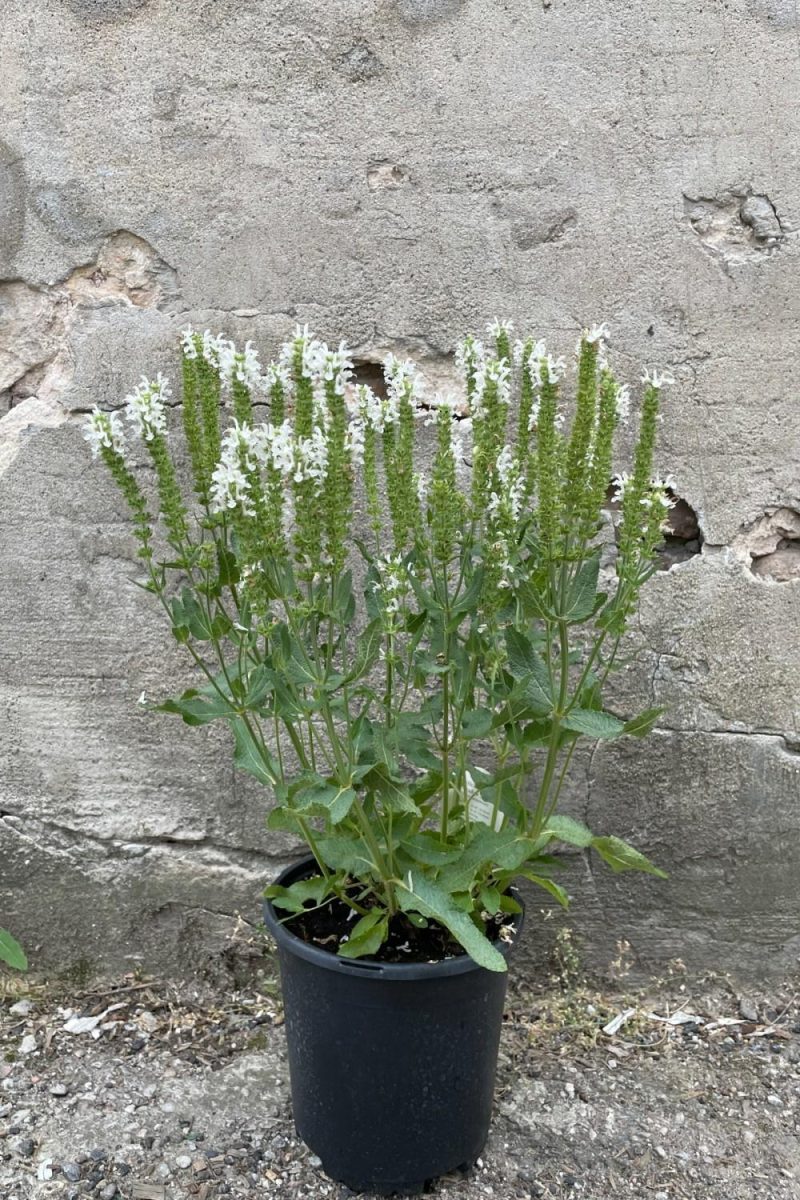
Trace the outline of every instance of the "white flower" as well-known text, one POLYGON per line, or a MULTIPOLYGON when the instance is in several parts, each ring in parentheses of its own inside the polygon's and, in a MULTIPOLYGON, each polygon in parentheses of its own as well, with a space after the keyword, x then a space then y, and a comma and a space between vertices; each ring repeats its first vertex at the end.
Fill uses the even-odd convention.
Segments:
POLYGON ((543 381, 543 369, 546 368, 550 384, 557 384, 567 370, 565 360, 561 357, 555 358, 547 352, 545 340, 541 339, 536 343, 529 356, 527 365, 533 385, 541 388, 543 381))
POLYGON ((382 432, 384 426, 386 403, 380 398, 366 385, 358 385, 353 396, 348 399, 347 404, 348 409, 354 419, 358 419, 378 432, 382 432))
POLYGON ((611 499, 615 502, 622 502, 626 491, 630 485, 632 478, 630 474, 626 472, 622 472, 614 475, 612 479, 612 484, 614 488, 614 492, 611 499))
POLYGON ((233 426, 223 435, 220 461, 212 474, 211 497, 211 511, 219 512, 240 506, 244 515, 252 516, 254 512, 250 496, 250 484, 244 472, 256 470, 258 458, 256 449, 257 441, 252 430, 246 424, 240 425, 235 420, 233 426))
POLYGON ((181 349, 184 357, 193 360, 197 358, 198 354, 198 337, 190 325, 185 330, 181 331, 180 338, 181 349))
POLYGON ((644 384, 660 390, 663 386, 674 384, 676 380, 667 372, 660 372, 654 369, 651 371, 645 369, 640 381, 644 384))
POLYGON ((262 383, 264 390, 270 392, 278 386, 285 392, 289 391, 291 387, 291 375, 286 363, 282 362, 270 362, 267 366, 264 373, 262 383))
POLYGON ((524 482, 520 474, 516 460, 510 446, 505 445, 498 456, 496 467, 500 491, 491 493, 488 504, 489 520, 496 521, 502 519, 515 523, 519 520, 524 492, 524 482))
POLYGON ((593 326, 588 330, 584 332, 584 340, 590 344, 594 344, 608 339, 610 335, 610 331, 606 322, 593 326))
POLYGON ((220 364, 220 353, 227 344, 226 340, 221 333, 216 336, 212 335, 210 330, 205 330, 202 336, 202 355, 206 362, 216 370, 219 370, 220 364))
POLYGON ((465 377, 471 374, 485 357, 485 349, 481 341, 469 338, 457 344, 455 354, 455 363, 457 368, 465 377))
POLYGON ((355 466, 362 466, 364 461, 365 429, 364 420, 356 419, 349 422, 345 440, 345 447, 350 456, 351 463, 355 466))
POLYGON ((412 402, 421 397, 424 389, 423 382, 417 371, 415 364, 409 360, 400 360, 391 353, 386 356, 383 366, 385 379, 387 384, 388 399, 397 403, 404 396, 412 402))
MULTIPOLYGON (((294 469, 295 457, 294 436, 290 422, 286 419, 282 424, 277 426, 272 423, 264 423, 256 427, 248 437, 248 453, 263 467, 271 466, 285 476, 291 475, 294 469)), ((243 426, 240 433, 248 428, 243 426)))
POLYGON ((424 509, 426 505, 427 501, 428 484, 425 475, 421 473, 417 473, 414 477, 417 495, 420 506, 424 509))
POLYGON ((93 457, 97 457, 103 447, 113 450, 117 454, 124 457, 125 449, 125 439, 123 427, 119 415, 115 412, 103 412, 96 405, 83 426, 83 437, 89 443, 93 457))
POLYGON ((353 364, 349 356, 349 350, 344 342, 340 342, 338 350, 329 350, 326 345, 320 357, 319 364, 323 378, 327 381, 334 383, 335 392, 339 395, 343 395, 352 370, 353 364))
POLYGON ((486 327, 487 334, 496 339, 504 333, 509 336, 513 331, 513 323, 509 320, 501 320, 494 318, 486 327))
POLYGON ((630 389, 628 384, 617 385, 616 392, 616 397, 615 401, 617 418, 622 424, 626 424, 629 418, 630 412, 630 389))
POLYGON ((165 404, 172 392, 166 378, 159 372, 154 382, 143 376, 140 383, 125 400, 127 417, 139 437, 146 441, 152 441, 155 436, 167 434, 167 425, 165 404))
POLYGON ((318 369, 318 362, 322 344, 318 342, 310 331, 308 325, 301 326, 297 324, 291 340, 283 344, 279 357, 280 364, 284 366, 289 372, 293 371, 296 352, 299 347, 302 352, 302 358, 301 373, 307 378, 312 378, 318 369))
POLYGON ((511 394, 511 371, 507 359, 483 358, 478 361, 474 376, 474 389, 472 399, 472 415, 480 419, 483 415, 485 410, 484 400, 488 384, 496 387, 498 401, 502 404, 506 405, 510 404, 511 394))
POLYGON ((235 344, 231 341, 220 341, 218 345, 218 355, 220 376, 224 384, 230 386, 234 379, 243 384, 251 391, 258 389, 262 386, 262 374, 257 352, 252 343, 247 341, 243 351, 237 351, 235 344))
POLYGON ((298 483, 308 480, 324 481, 327 471, 327 444, 323 430, 317 425, 313 431, 311 437, 297 439, 295 448, 294 481, 298 483))

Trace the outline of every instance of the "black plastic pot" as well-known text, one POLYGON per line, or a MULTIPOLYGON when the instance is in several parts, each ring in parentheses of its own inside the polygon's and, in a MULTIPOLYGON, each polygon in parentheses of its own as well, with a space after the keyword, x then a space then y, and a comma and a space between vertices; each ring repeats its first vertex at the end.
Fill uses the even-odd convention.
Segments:
MULTIPOLYGON (((279 949, 294 1117, 297 1133, 321 1160, 326 1174, 355 1191, 369 1190, 383 1195, 420 1192, 429 1180, 458 1168, 471 1166, 481 1153, 488 1135, 507 975, 481 968, 465 955, 438 963, 388 964, 365 960, 346 960, 298 939, 281 922, 269 901, 264 906, 265 922, 279 949)), ((284 871, 276 882, 286 886, 316 871, 311 857, 284 871)), ((522 914, 514 919, 519 934, 522 914)))

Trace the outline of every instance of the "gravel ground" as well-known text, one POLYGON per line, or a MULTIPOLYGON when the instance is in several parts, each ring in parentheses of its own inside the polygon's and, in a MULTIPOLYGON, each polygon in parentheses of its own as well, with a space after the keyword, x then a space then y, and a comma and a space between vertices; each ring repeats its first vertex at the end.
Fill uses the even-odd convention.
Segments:
MULTIPOLYGON (((537 990, 511 988, 503 1038, 494 1125, 485 1154, 470 1176, 440 1179, 430 1191, 442 1200, 528 1200, 559 1197, 724 1200, 796 1200, 800 1195, 800 1003, 790 985, 748 998, 716 980, 692 988, 677 975, 641 991, 599 991, 572 980, 537 990)), ((344 1200, 353 1193, 326 1178, 314 1156, 294 1137, 289 1105, 282 1013, 275 981, 267 970, 246 989, 232 992, 220 986, 180 987, 130 976, 91 990, 6 983, 0 1002, 0 1200, 165 1200, 278 1197, 288 1200, 344 1200)))

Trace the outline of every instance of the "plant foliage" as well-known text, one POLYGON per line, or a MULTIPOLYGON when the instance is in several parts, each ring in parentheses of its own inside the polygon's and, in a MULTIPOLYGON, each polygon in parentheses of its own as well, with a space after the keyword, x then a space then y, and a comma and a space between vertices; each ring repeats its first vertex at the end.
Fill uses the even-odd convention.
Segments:
POLYGON ((399 911, 417 923, 440 922, 476 961, 492 970, 505 970, 505 959, 484 934, 486 916, 515 911, 507 886, 518 875, 532 880, 565 906, 568 897, 554 879, 554 842, 597 853, 613 869, 661 873, 644 855, 616 837, 599 836, 558 812, 560 794, 578 740, 645 735, 658 717, 657 709, 627 719, 603 709, 603 689, 652 564, 669 501, 665 485, 651 480, 661 378, 646 374, 631 474, 616 477, 621 514, 614 577, 601 581, 599 544, 618 422, 627 418, 628 394, 606 365, 603 328, 583 334, 576 353, 576 390, 567 424, 561 399, 565 364, 532 339, 511 346, 509 325, 494 323, 489 345, 468 337, 458 351, 464 395, 428 398, 413 363, 385 360, 386 396, 353 384, 347 349, 332 350, 301 328, 264 371, 253 349, 189 330, 182 337, 182 417, 193 495, 182 489, 168 432, 169 384, 145 379, 127 401, 127 416, 151 457, 156 495, 144 495, 118 414, 94 410, 85 434, 128 500, 150 590, 197 669, 194 685, 159 707, 195 726, 223 719, 232 726, 234 762, 265 785, 275 798, 267 823, 304 839, 319 865, 319 877, 266 893, 288 915, 337 895, 357 912, 343 956, 375 954, 399 911), (424 443, 434 452, 426 478, 418 467, 424 443), (221 399, 232 415, 223 429, 221 399))

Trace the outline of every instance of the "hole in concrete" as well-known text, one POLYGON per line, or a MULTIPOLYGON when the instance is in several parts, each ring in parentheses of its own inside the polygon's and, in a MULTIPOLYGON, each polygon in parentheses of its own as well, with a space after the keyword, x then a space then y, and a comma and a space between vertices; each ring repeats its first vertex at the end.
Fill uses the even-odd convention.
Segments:
MULTIPOLYGON (((658 571, 664 571, 701 553, 704 539, 700 527, 697 513, 687 501, 668 488, 666 493, 674 503, 668 514, 664 541, 656 550, 658 571)), ((606 510, 611 513, 614 526, 615 542, 619 540, 619 522, 620 503, 616 498, 616 485, 611 483, 608 489, 606 499, 606 510)))
POLYGON ((667 570, 672 566, 688 560, 701 552, 703 539, 696 511, 690 506, 686 500, 676 495, 672 490, 668 488, 668 494, 675 502, 673 507, 669 511, 667 521, 669 529, 662 544, 657 550, 660 570, 667 570))
POLYGON ((800 578, 800 512, 791 508, 783 507, 766 513, 741 532, 732 544, 735 551, 748 565, 754 576, 778 582, 786 582, 800 578))
POLYGON ((373 360, 354 358, 353 363, 352 381, 359 386, 368 386, 377 397, 385 398, 387 394, 386 382, 384 376, 382 363, 373 360))

